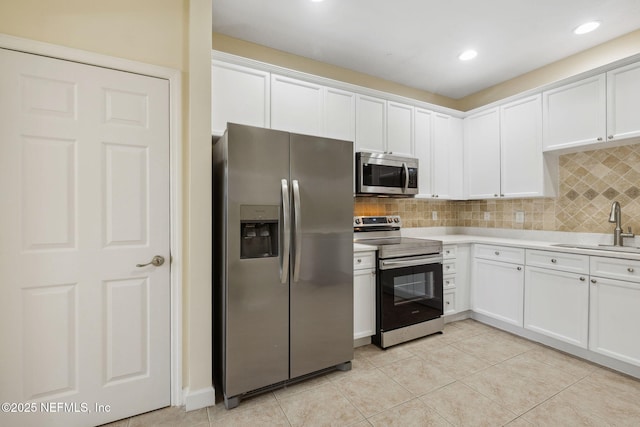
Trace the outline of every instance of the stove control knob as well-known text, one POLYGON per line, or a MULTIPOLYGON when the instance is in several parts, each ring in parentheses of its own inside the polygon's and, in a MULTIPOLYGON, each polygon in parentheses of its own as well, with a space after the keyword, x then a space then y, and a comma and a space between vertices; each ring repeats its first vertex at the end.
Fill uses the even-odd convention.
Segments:
POLYGON ((354 220, 355 224, 360 224, 361 222, 362 221, 358 218, 357 218, 354 220))
POLYGON ((396 223, 399 223, 399 218, 395 217, 397 218, 395 218, 392 220, 396 223))
POLYGON ((387 218, 387 222, 390 223, 392 223, 393 219, 392 221, 392 218, 388 217, 390 218, 387 218))

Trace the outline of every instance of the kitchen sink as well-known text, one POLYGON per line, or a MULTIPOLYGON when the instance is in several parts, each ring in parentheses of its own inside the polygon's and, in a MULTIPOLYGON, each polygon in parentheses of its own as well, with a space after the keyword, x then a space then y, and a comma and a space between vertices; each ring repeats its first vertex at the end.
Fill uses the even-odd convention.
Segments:
POLYGON ((619 252, 636 253, 640 253, 640 247, 624 246, 618 246, 601 244, 597 245, 567 244, 554 244, 550 246, 558 247, 569 248, 593 250, 619 252))

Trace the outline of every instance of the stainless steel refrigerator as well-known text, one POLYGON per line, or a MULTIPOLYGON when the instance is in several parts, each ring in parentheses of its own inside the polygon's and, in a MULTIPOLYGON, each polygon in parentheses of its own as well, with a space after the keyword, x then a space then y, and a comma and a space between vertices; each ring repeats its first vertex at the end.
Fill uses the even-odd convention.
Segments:
POLYGON ((217 388, 222 388, 225 406, 232 409, 243 396, 271 386, 280 386, 290 381, 327 368, 349 369, 353 353, 353 142, 314 137, 229 123, 224 135, 214 145, 214 380, 217 388))

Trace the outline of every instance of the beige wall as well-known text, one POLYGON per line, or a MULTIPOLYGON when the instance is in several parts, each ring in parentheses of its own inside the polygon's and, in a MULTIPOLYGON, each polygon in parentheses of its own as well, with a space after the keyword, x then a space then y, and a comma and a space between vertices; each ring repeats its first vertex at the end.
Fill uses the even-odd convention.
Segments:
POLYGON ((0 33, 171 68, 181 71, 183 81, 182 110, 182 130, 184 200, 183 211, 184 226, 183 335, 183 386, 195 391, 211 387, 211 175, 210 100, 211 0, 113 0, 103 1, 71 0, 2 0, 0 4, 0 33))

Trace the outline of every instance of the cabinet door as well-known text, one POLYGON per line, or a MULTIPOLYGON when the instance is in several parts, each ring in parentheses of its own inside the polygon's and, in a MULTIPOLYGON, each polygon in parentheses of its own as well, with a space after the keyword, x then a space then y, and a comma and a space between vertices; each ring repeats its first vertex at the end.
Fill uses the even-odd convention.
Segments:
POLYGON ((432 191, 434 197, 447 199, 451 197, 450 192, 450 170, 452 143, 452 117, 444 114, 434 113, 432 124, 433 128, 432 133, 432 191))
POLYGON ((386 151, 386 136, 387 108, 385 100, 362 95, 356 95, 356 151, 368 151, 381 153, 386 151))
POLYGON ((414 115, 414 138, 415 154, 419 161, 418 178, 418 187, 420 195, 427 195, 431 198, 432 192, 432 140, 431 136, 432 132, 432 112, 424 109, 416 108, 414 115))
POLYGON ((464 119, 464 142, 465 164, 464 173, 468 199, 487 199, 501 196, 500 181, 500 116, 498 107, 468 117, 464 119))
POLYGON ((589 336, 589 350, 636 365, 640 367, 640 339, 638 339, 638 325, 640 325, 640 285, 636 283, 607 279, 592 277, 590 285, 590 313, 589 336))
POLYGON ((354 295, 354 340, 365 337, 371 336, 375 334, 375 270, 366 269, 364 270, 355 270, 353 283, 354 295))
POLYGON ((584 275, 527 266, 525 277, 525 290, 524 327, 528 329, 586 349, 588 337, 589 295, 588 276, 584 275))
POLYGON ((607 139, 617 139, 630 138, 640 136, 640 116, 638 112, 640 109, 640 63, 636 63, 607 72, 607 139))
POLYGON ((471 268, 470 261, 470 245, 458 245, 456 253, 456 310, 459 312, 465 311, 470 309, 470 272, 471 268))
POLYGON ((227 126, 227 122, 263 127, 270 127, 270 73, 230 64, 213 61, 212 70, 212 134, 218 136, 223 134, 227 126))
POLYGON ((558 88, 543 92, 543 145, 544 151, 592 144, 603 141, 606 134, 606 84, 605 73, 567 85, 558 88))
POLYGON ((521 265, 498 262, 475 258, 474 263, 472 293, 472 310, 485 315, 519 327, 523 327, 523 294, 524 272, 521 265))
POLYGON ((337 89, 324 87, 324 137, 353 141, 355 140, 355 94, 337 89))
POLYGON ((553 195, 544 193, 546 188, 542 147, 542 98, 540 94, 501 106, 501 192, 506 197, 529 197, 553 195))
POLYGON ((275 129, 304 134, 321 136, 323 129, 323 87, 315 84, 277 75, 272 75, 271 80, 271 127, 275 129))
POLYGON ((389 153, 411 157, 414 156, 413 130, 414 114, 414 107, 390 101, 387 104, 387 150, 389 153))

